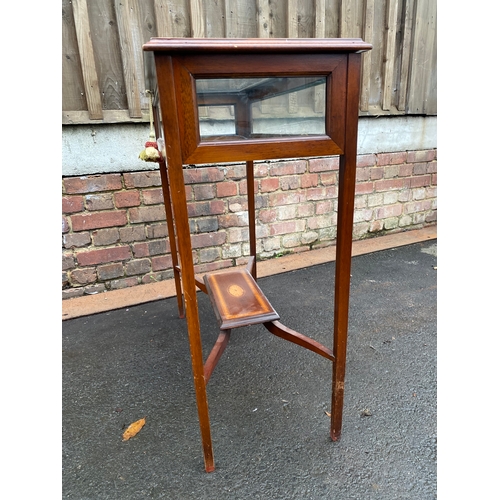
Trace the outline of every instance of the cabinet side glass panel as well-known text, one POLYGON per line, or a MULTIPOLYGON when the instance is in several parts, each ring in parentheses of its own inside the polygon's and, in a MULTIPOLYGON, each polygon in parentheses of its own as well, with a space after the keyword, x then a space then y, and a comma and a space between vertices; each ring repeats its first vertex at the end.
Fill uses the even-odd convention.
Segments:
POLYGON ((200 136, 202 142, 239 139, 276 138, 302 136, 316 136, 325 134, 326 106, 325 100, 326 76, 295 76, 293 77, 246 78, 213 78, 195 79, 196 87, 200 136))

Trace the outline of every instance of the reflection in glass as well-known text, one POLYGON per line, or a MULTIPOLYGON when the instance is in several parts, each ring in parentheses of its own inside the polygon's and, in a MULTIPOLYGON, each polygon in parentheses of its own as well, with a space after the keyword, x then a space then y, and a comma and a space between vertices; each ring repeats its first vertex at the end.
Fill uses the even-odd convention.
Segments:
POLYGON ((326 77, 322 76, 302 77, 238 78, 196 79, 196 86, 201 141, 261 138, 272 138, 319 135, 325 135, 325 99, 326 77))

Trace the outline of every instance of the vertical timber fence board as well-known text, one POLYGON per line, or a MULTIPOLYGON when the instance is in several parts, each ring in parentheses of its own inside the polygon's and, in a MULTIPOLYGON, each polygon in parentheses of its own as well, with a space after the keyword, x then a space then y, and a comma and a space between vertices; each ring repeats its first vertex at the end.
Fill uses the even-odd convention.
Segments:
POLYGON ((103 119, 101 96, 99 90, 99 84, 94 56, 93 44, 90 34, 90 25, 87 4, 87 0, 73 0, 73 12, 79 51, 82 68, 85 91, 89 115, 91 119, 103 119))
POLYGON ((125 84, 130 117, 134 118, 138 118, 142 117, 141 89, 145 87, 142 65, 142 47, 143 41, 140 34, 139 9, 138 0, 115 0, 115 6, 122 58, 125 84))

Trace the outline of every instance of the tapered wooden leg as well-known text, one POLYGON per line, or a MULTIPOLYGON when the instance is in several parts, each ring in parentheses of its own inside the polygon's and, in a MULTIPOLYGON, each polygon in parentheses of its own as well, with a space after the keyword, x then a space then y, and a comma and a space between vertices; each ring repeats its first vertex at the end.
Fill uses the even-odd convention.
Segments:
MULTIPOLYGON (((181 269, 182 288, 184 296, 184 301, 194 383, 205 466, 205 471, 210 472, 215 469, 213 454, 203 358, 194 269, 185 187, 179 136, 179 128, 176 120, 165 120, 164 125, 168 171, 169 190, 172 194, 172 205, 181 269)), ((172 57, 164 55, 155 59, 158 78, 158 87, 160 91, 161 116, 177 116, 177 103, 173 78, 172 57)))
POLYGON ((350 54, 348 65, 348 81, 345 148, 344 155, 340 156, 339 177, 339 189, 335 278, 334 315, 334 345, 333 352, 334 356, 332 384, 332 403, 330 437, 335 441, 340 439, 342 424, 347 343, 352 242, 356 171, 357 143, 357 123, 359 95, 360 54, 350 54))

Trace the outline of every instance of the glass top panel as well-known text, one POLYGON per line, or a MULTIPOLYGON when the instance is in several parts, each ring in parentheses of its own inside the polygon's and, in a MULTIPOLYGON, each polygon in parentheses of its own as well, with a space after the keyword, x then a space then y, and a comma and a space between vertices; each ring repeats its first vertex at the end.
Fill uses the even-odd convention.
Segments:
POLYGON ((196 86, 200 136, 202 141, 266 138, 276 138, 302 136, 325 135, 325 98, 326 76, 295 76, 293 77, 196 79, 196 86))

